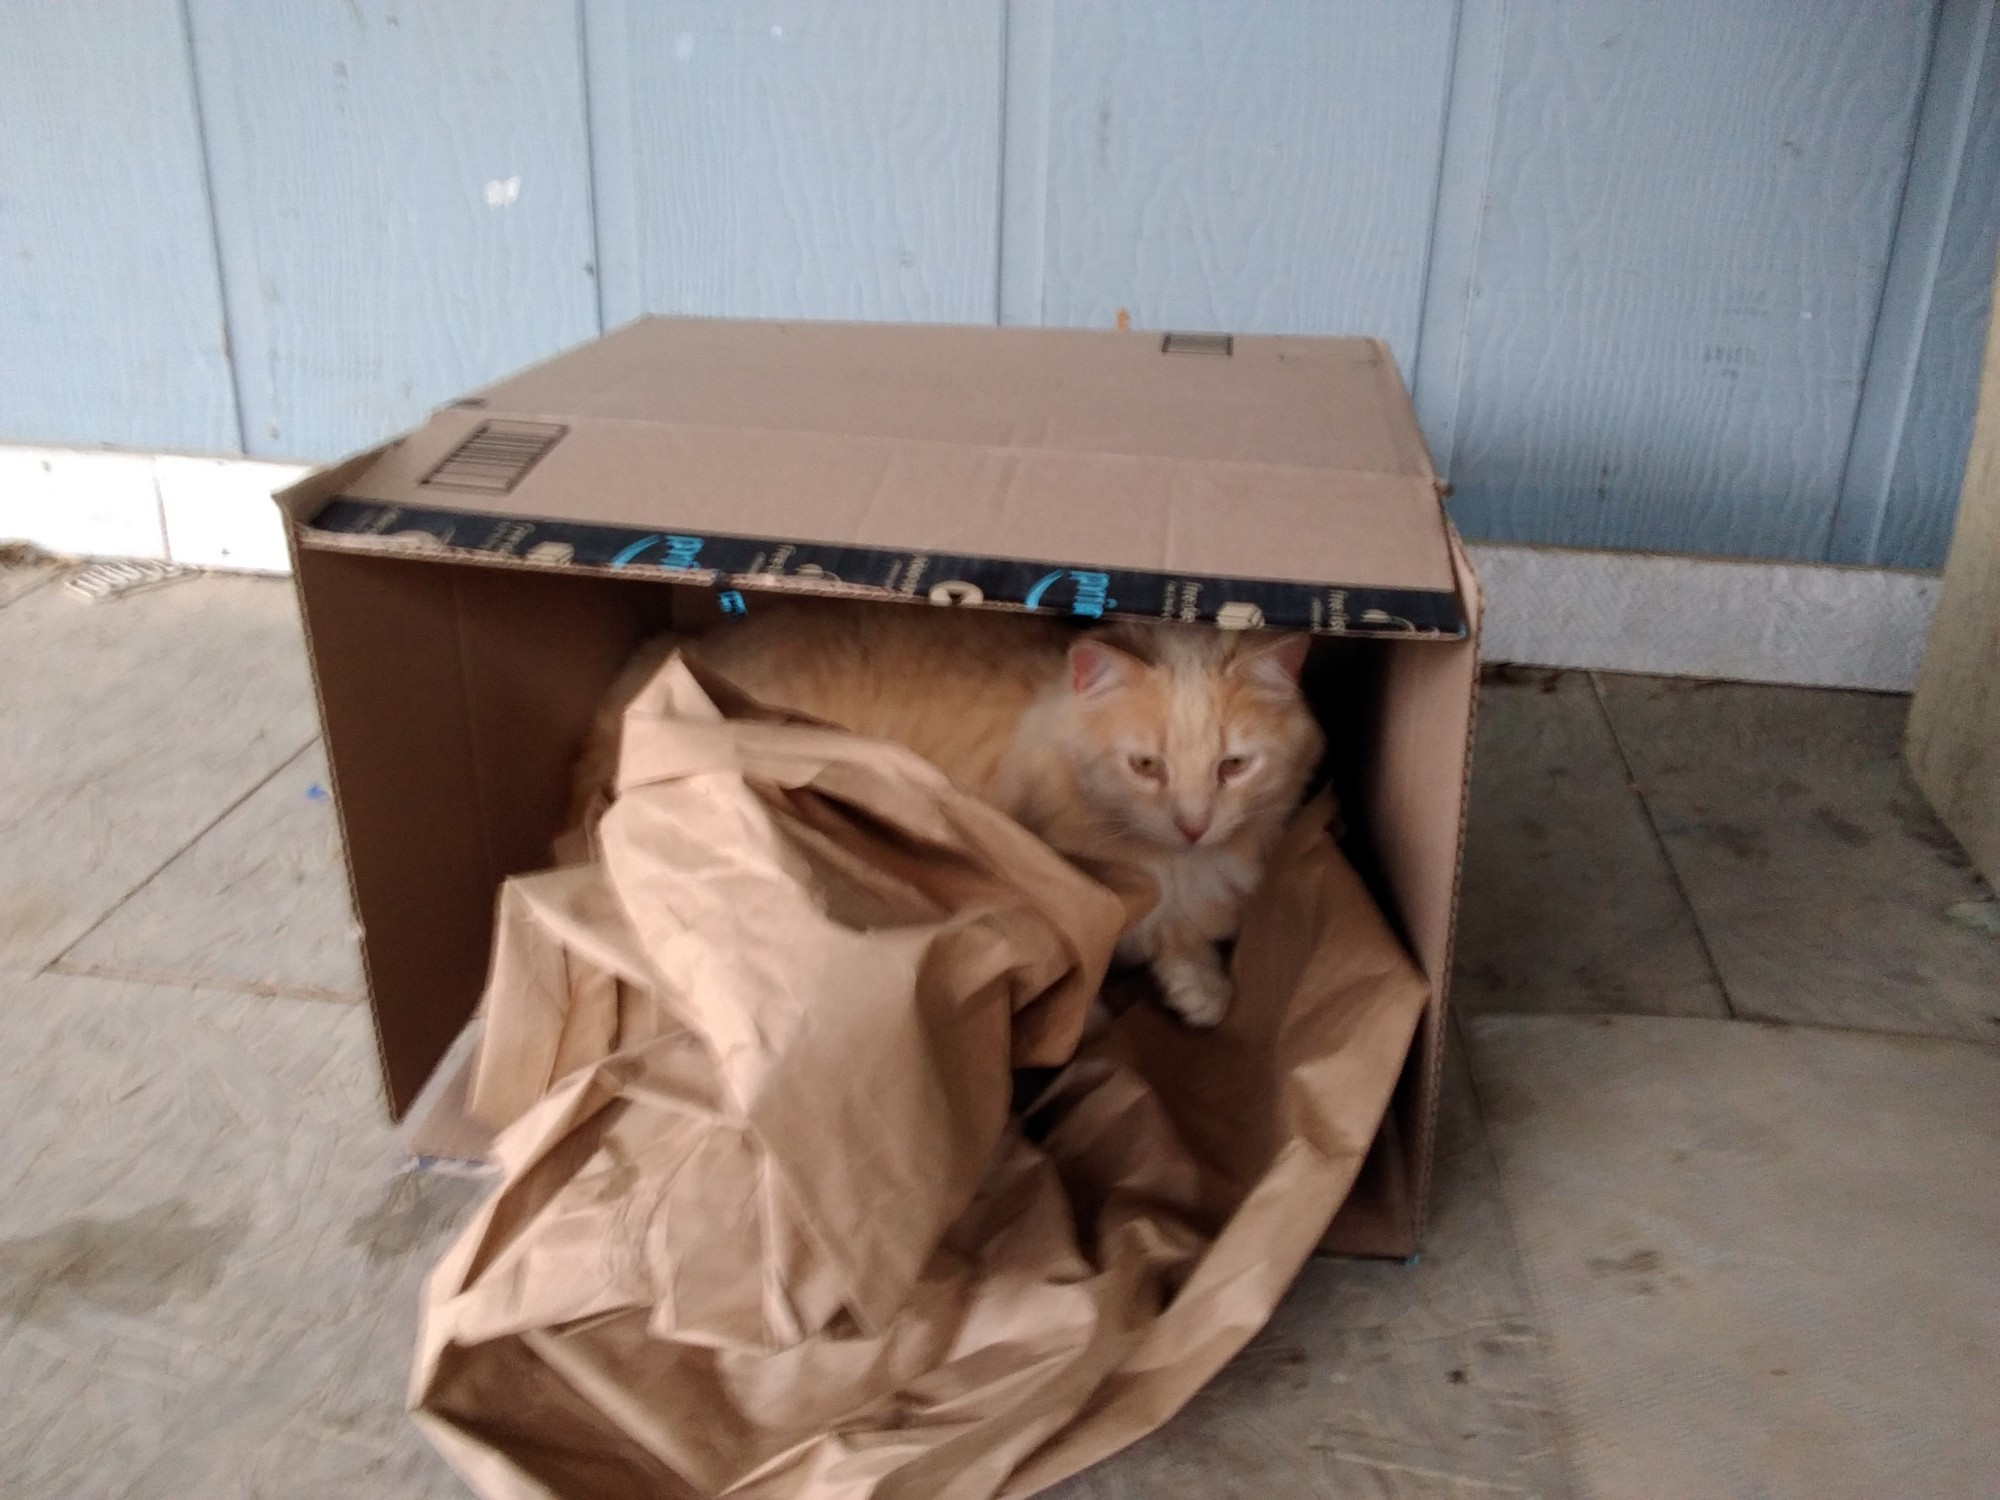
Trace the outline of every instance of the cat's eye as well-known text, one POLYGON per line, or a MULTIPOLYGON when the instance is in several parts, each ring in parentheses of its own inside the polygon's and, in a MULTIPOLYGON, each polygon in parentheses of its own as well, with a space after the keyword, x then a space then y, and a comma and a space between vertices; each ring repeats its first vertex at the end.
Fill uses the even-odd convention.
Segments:
POLYGON ((1218 781, 1225 783, 1240 777, 1250 768, 1251 758, 1245 755, 1229 755, 1218 761, 1216 771, 1218 781))
POLYGON ((1140 776, 1150 779, 1161 779, 1164 775, 1164 762, 1160 757, 1152 755, 1134 755, 1128 758, 1131 769, 1140 776))

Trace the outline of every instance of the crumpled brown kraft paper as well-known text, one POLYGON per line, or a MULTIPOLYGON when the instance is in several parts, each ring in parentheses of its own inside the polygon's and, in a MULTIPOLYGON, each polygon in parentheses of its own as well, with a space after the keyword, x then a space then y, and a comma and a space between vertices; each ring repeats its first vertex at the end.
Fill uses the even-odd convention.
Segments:
POLYGON ((1428 990, 1327 832, 1328 803, 1300 814, 1249 909, 1233 960, 1239 998, 1221 1028, 1197 1033, 1145 1003, 1075 1050, 1126 910, 1117 898, 907 751, 771 714, 672 660, 633 705, 598 860, 506 883, 471 1107, 496 1127, 503 1185, 431 1276, 413 1390, 418 1420, 466 1480, 487 1499, 732 1495, 771 1500, 968 1500, 1033 1494, 1163 1423, 1262 1326, 1349 1189, 1385 1111, 1428 990), (1060 1064, 1076 1053, 1021 1120, 1009 1116, 1014 1066, 1060 1064))

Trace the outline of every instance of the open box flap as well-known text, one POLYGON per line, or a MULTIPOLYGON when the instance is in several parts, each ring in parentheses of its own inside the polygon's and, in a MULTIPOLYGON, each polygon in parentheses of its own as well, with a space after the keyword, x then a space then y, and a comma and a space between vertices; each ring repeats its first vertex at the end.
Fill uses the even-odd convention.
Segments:
POLYGON ((308 547, 441 549, 498 564, 696 573, 719 587, 858 592, 1115 616, 1299 627, 1330 633, 1463 636, 1465 624, 1433 468, 1387 348, 1372 339, 1213 339, 1184 354, 1171 335, 649 319, 452 406, 343 486, 335 503, 297 512, 308 547))
POLYGON ((669 318, 646 318, 485 389, 457 404, 495 416, 598 419, 669 425, 871 437, 976 447, 1263 464, 1433 478, 1433 468, 1386 344, 1371 338, 1222 337, 1111 331, 669 318))

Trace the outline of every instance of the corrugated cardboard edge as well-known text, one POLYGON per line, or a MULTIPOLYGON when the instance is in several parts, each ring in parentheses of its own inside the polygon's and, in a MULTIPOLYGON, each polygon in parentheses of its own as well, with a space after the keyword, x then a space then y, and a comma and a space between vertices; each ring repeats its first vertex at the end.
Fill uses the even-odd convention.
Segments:
MULTIPOLYGON (((301 517, 371 467, 394 443, 357 453, 337 463, 310 472, 294 484, 273 492, 272 499, 283 519, 287 557, 298 608, 316 714, 323 742, 328 718, 320 687, 320 674, 298 561, 301 517)), ((346 893, 350 920, 359 932, 362 908, 347 855, 346 800, 341 794, 339 774, 330 753, 326 756, 328 782, 340 831, 341 879, 346 893)), ((358 943, 371 1026, 375 1040, 379 1074, 384 1086, 381 1100, 393 1120, 394 1112, 387 1085, 390 1074, 388 1045, 375 999, 375 986, 370 971, 366 940, 358 943)))
POLYGON ((789 536, 545 519, 446 505, 433 496, 429 506, 343 494, 298 522, 304 544, 316 550, 414 556, 502 569, 662 579, 720 591, 742 613, 745 595, 772 593, 851 598, 875 602, 942 603, 956 589, 958 607, 1062 614, 1062 603, 1041 604, 1043 591, 1064 580, 1076 595, 1067 613, 1083 619, 1204 621, 1220 628, 1249 628, 1229 616, 1248 611, 1249 624, 1378 639, 1463 639, 1463 610, 1458 588, 1428 589, 1146 568, 1054 555, 1034 558, 789 536), (860 566, 874 581, 854 576, 860 566))
POLYGON ((1466 616, 1468 636, 1464 646, 1473 656, 1473 687, 1468 705, 1451 901, 1445 948, 1446 969, 1436 980, 1436 1041, 1426 1062, 1425 1090, 1432 1105, 1423 1113, 1417 1153, 1417 1177, 1414 1187, 1413 1237, 1420 1248, 1428 1228, 1446 1050, 1450 1043, 1452 985, 1458 958, 1458 933, 1479 704, 1476 665, 1484 615, 1484 600, 1478 573, 1457 528, 1447 521, 1447 539, 1466 616))

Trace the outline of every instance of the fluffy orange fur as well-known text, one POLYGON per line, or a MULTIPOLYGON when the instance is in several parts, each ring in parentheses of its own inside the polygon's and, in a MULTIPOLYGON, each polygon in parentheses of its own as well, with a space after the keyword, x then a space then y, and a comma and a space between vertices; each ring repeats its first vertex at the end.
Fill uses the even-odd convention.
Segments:
POLYGON ((1082 634, 1048 620, 986 612, 798 603, 773 605, 691 640, 664 638, 641 650, 606 702, 579 771, 579 807, 601 800, 615 762, 619 715, 667 654, 679 647, 762 703, 823 719, 862 735, 901 742, 933 762, 963 788, 995 804, 1117 890, 1146 892, 1120 943, 1120 958, 1150 965, 1166 1003, 1192 1026, 1214 1026, 1227 1012, 1233 991, 1214 945, 1234 935, 1246 899, 1319 759, 1324 740, 1297 687, 1307 641, 1298 635, 1223 632, 1207 627, 1121 625, 1082 634))

